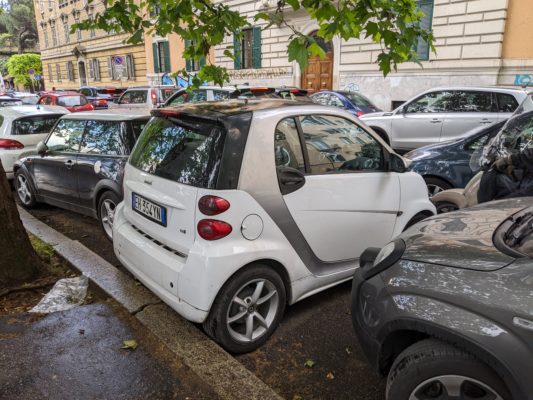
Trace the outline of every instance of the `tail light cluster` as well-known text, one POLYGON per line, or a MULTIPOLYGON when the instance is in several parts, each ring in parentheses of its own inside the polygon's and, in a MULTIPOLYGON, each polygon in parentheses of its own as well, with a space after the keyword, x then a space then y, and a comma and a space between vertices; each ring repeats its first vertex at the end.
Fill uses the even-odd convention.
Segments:
POLYGON ((5 149, 10 150, 21 149, 25 148, 23 144, 15 140, 9 139, 0 139, 0 149, 5 149))
POLYGON ((359 117, 365 114, 365 113, 361 111, 357 111, 356 114, 358 117, 359 117))
POLYGON ((153 105, 156 105, 157 103, 157 94, 156 90, 152 88, 150 92, 151 100, 153 105))
MULTIPOLYGON (((211 241, 220 239, 225 237, 232 232, 232 226, 226 222, 214 219, 201 219, 196 227, 199 234, 203 239, 211 241)), ((218 215, 226 211, 230 208, 230 203, 224 199, 216 196, 206 195, 199 199, 198 206, 200 212, 208 216, 213 216, 218 215)))

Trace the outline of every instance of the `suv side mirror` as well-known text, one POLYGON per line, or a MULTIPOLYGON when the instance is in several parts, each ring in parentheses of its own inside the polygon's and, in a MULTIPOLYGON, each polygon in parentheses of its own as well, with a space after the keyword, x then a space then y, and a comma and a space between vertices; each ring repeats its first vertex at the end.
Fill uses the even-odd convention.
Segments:
POLYGON ((42 141, 40 141, 37 145, 36 150, 38 154, 42 156, 43 155, 48 151, 48 146, 42 141))
POLYGON ((389 166, 389 171, 394 172, 403 173, 407 171, 411 163, 410 160, 407 159, 395 153, 390 153, 389 166))

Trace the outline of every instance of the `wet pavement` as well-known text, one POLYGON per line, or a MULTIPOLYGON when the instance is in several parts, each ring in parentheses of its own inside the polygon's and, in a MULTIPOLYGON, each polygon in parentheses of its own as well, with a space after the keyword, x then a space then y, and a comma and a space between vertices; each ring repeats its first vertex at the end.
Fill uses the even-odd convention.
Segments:
POLYGON ((31 399, 92 399, 218 399, 217 395, 196 375, 175 358, 170 356, 163 345, 144 328, 135 318, 124 311, 122 307, 111 301, 100 301, 63 312, 53 313, 42 317, 26 313, 0 317, 0 400, 31 399), (123 341, 132 339, 139 344, 135 350, 122 349, 123 341))
MULTIPOLYGON (((377 376, 369 367, 353 332, 349 311, 350 282, 313 296, 288 308, 280 326, 269 341, 261 348, 250 354, 235 357, 261 379, 288 400, 333 399, 384 400, 385 381, 377 376), (315 364, 311 367, 304 366, 309 359, 315 364)), ((43 205, 37 209, 29 211, 36 217, 70 238, 79 241, 124 272, 128 273, 115 258, 111 243, 104 237, 96 220, 50 206, 43 205)))

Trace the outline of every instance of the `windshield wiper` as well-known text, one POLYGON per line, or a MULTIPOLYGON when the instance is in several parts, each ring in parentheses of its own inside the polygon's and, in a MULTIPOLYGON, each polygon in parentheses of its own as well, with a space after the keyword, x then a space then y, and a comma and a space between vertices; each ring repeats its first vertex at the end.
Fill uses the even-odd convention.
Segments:
POLYGON ((506 244, 510 247, 515 247, 520 244, 523 239, 533 233, 533 211, 531 211, 526 214, 522 215, 514 221, 505 234, 504 239, 506 244))

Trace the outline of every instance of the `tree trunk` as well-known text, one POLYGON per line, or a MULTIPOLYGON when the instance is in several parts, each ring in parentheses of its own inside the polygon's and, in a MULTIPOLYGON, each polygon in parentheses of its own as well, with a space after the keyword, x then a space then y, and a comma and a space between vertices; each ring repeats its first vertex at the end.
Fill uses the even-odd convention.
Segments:
POLYGON ((42 266, 41 262, 34 250, 27 234, 22 224, 11 189, 0 160, 0 249, 1 253, 0 258, 0 287, 6 287, 29 281, 37 276, 42 266))

